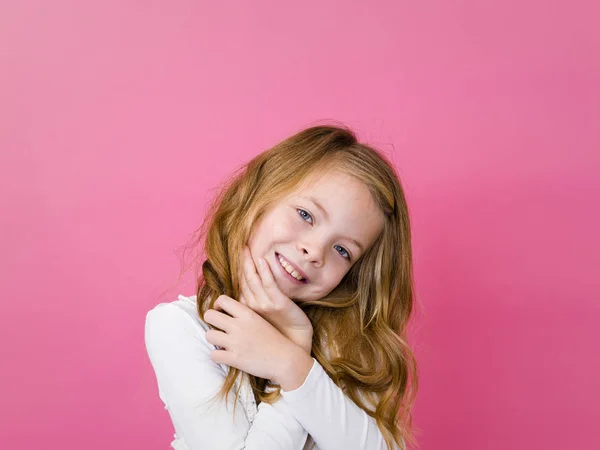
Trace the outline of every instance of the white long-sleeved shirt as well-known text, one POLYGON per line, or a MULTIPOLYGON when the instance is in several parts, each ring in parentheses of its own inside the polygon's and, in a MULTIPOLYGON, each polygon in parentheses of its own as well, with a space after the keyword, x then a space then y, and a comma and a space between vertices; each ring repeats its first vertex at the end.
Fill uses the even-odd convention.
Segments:
POLYGON ((327 374, 319 363, 313 358, 313 365, 303 384, 293 391, 281 391, 282 397, 271 405, 263 402, 257 406, 246 376, 242 380, 242 387, 234 414, 235 390, 229 395, 226 403, 220 399, 210 402, 221 387, 228 371, 228 366, 214 362, 209 353, 217 348, 206 340, 205 333, 210 327, 197 315, 196 295, 189 297, 179 295, 176 301, 158 304, 147 313, 145 325, 145 341, 148 354, 156 375, 159 394, 173 422, 175 433, 171 446, 174 450, 308 450, 315 441, 317 450, 388 450, 376 422, 346 396, 327 374))

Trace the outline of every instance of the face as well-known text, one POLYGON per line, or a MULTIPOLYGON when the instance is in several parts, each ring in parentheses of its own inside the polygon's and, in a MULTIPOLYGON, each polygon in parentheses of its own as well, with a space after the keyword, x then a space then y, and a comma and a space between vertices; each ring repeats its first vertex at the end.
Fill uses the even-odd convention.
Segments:
POLYGON ((261 219, 253 224, 248 244, 255 263, 260 256, 265 258, 281 291, 290 298, 296 301, 317 300, 322 298, 334 289, 361 255, 371 247, 383 229, 384 218, 366 186, 355 178, 339 172, 325 174, 315 173, 299 188, 267 210, 261 219), (287 273, 293 269, 292 274, 287 273))

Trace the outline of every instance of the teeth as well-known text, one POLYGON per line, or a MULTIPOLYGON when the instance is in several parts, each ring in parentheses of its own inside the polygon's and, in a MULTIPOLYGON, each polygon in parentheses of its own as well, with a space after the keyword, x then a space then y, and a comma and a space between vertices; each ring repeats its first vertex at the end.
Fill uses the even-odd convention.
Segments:
POLYGON ((305 279, 301 276, 300 276, 298 272, 292 268, 292 266, 280 256, 279 255, 279 260, 282 266, 287 272, 300 281, 302 281, 305 279))

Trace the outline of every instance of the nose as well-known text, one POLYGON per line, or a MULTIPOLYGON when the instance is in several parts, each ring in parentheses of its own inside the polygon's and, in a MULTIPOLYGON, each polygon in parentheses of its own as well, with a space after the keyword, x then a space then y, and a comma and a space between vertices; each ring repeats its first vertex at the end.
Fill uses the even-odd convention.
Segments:
POLYGON ((303 241, 298 244, 299 249, 304 256, 304 258, 316 267, 320 267, 323 265, 324 255, 324 245, 318 242, 314 241, 309 242, 303 241))

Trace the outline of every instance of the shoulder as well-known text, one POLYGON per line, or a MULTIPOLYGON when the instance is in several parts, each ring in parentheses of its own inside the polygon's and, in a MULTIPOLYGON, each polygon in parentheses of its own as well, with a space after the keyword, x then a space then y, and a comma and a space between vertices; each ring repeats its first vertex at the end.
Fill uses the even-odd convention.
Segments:
POLYGON ((145 341, 146 349, 151 361, 155 368, 159 366, 183 364, 187 366, 192 361, 200 362, 201 361, 220 368, 223 372, 227 372, 227 365, 219 364, 211 360, 210 353, 217 348, 206 340, 205 332, 211 329, 209 325, 200 318, 197 311, 197 300, 196 295, 188 296, 179 295, 176 301, 160 303, 147 312, 145 322, 145 341))
POLYGON ((146 315, 146 328, 151 327, 164 326, 172 324, 189 327, 191 329, 195 329, 201 333, 210 329, 208 325, 199 317, 197 310, 197 300, 196 295, 188 296, 178 295, 178 299, 171 302, 160 303, 153 307, 146 315))
POLYGON ((161 351, 176 352, 180 349, 194 347, 198 351, 210 352, 216 348, 206 340, 205 333, 211 328, 198 315, 195 295, 187 297, 179 294, 177 301, 159 303, 147 312, 145 320, 145 341, 147 349, 150 354, 161 351))

